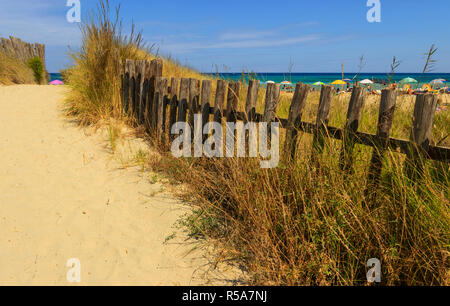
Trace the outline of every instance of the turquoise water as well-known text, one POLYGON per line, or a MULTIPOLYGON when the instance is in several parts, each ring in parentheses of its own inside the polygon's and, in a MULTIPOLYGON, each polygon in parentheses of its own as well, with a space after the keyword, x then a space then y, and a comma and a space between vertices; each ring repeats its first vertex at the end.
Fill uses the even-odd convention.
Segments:
MULTIPOLYGON (((272 81, 279 83, 286 80, 293 83, 302 82, 306 84, 312 84, 320 81, 326 84, 332 83, 333 81, 342 79, 342 73, 291 73, 293 74, 285 73, 257 73, 256 76, 261 82, 272 81)), ((416 79, 419 83, 411 87, 417 87, 436 79, 444 79, 450 81, 450 73, 429 73, 424 75, 416 73, 398 73, 393 76, 393 80, 397 82, 405 78, 410 77, 416 79)), ((388 80, 389 78, 386 73, 362 73, 355 79, 358 80, 368 79, 373 80, 388 80)), ((255 78, 255 74, 229 73, 219 73, 220 77, 227 80, 242 80, 243 76, 248 81, 249 74, 250 75, 255 78)), ((344 73, 344 79, 353 79, 356 75, 356 73, 344 73)), ((384 86, 380 84, 375 84, 371 87, 375 89, 383 88, 384 86)), ((213 76, 218 74, 209 74, 213 76)))
POLYGON ((59 80, 62 81, 62 77, 60 73, 49 73, 50 75, 50 82, 55 80, 59 80))
MULTIPOLYGON (((302 82, 306 84, 312 84, 319 81, 328 84, 334 81, 342 78, 342 74, 338 73, 291 73, 293 74, 285 73, 259 73, 255 75, 261 82, 272 81, 279 83, 286 80, 290 81, 293 83, 302 82)), ((398 73, 394 75, 393 80, 397 82, 407 77, 413 78, 420 82, 412 87, 422 86, 422 84, 427 83, 435 79, 444 79, 450 81, 450 73, 429 73, 424 75, 415 73, 398 73)), ((367 79, 374 80, 387 80, 388 76, 384 73, 362 73, 356 78, 359 80, 367 79)), ((244 77, 248 81, 249 74, 235 73, 219 73, 220 77, 226 80, 233 80, 235 81, 240 80, 244 77)), ((50 73, 51 81, 56 80, 62 80, 61 73, 50 73)), ((357 75, 354 73, 345 73, 343 78, 352 79, 357 75)), ((376 89, 384 87, 380 84, 375 84, 372 86, 376 89)), ((208 74, 216 76, 218 74, 208 74)), ((255 73, 250 75, 254 77, 255 73)))

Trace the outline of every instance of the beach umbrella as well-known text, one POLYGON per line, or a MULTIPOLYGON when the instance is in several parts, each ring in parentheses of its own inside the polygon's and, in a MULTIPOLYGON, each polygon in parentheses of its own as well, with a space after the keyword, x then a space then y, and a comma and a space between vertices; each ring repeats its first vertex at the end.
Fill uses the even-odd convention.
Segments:
POLYGON ((275 82, 270 80, 268 81, 266 81, 265 84, 274 84, 275 82))
POLYGON ((417 83, 418 81, 412 78, 408 77, 409 78, 406 78, 400 81, 400 83, 417 83))
POLYGON ((342 81, 348 82, 352 82, 354 80, 349 79, 345 79, 342 81))
POLYGON ((430 85, 431 84, 424 84, 422 87, 423 90, 426 90, 431 91, 432 89, 430 85))
POLYGON ((325 85, 323 82, 319 81, 313 84, 314 85, 316 86, 325 85))
POLYGON ((370 79, 366 79, 361 81, 358 83, 365 85, 369 84, 373 84, 373 80, 372 82, 370 79))
POLYGON ((431 87, 432 86, 443 86, 445 81, 444 79, 436 79, 430 82, 431 87))
POLYGON ((49 85, 63 85, 65 84, 61 81, 59 80, 55 80, 51 82, 50 81, 49 85))
POLYGON ((335 85, 346 85, 346 82, 345 82, 341 80, 336 80, 330 84, 335 85))
POLYGON ((281 83, 281 84, 290 85, 292 85, 292 83, 288 81, 284 81, 282 82, 281 83))

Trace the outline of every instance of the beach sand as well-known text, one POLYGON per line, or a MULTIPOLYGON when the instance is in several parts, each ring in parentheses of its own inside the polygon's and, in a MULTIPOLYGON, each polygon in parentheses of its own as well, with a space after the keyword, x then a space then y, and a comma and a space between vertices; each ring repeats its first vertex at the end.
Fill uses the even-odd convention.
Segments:
MULTIPOLYGON (((235 269, 219 265, 218 269, 211 269, 209 249, 186 239, 186 234, 174 225, 190 209, 164 190, 164 185, 152 181, 151 174, 142 171, 137 167, 124 167, 110 152, 104 131, 88 133, 67 120, 61 113, 61 107, 66 87, 21 85, 0 87, 0 232, 0 285, 75 285, 67 281, 67 274, 70 268, 66 266, 69 259, 76 258, 81 262, 81 285, 231 285, 243 275, 235 269)), ((128 139, 125 144, 135 141, 128 139)))

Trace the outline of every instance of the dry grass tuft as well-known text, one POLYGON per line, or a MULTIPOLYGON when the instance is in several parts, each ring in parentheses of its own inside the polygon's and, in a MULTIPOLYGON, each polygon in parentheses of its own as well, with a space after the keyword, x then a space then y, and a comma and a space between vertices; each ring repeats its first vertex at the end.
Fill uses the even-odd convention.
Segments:
POLYGON ((9 57, 2 52, 0 52, 0 84, 6 85, 21 84, 35 84, 35 78, 32 70, 24 63, 16 59, 9 57))

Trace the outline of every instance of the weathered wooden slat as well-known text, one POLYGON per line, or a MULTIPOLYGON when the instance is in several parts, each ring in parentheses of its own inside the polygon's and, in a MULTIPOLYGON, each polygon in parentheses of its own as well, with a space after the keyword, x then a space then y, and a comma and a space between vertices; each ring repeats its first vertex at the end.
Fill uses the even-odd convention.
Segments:
POLYGON ((223 112, 225 101, 227 86, 227 82, 223 80, 218 80, 217 83, 215 99, 214 112, 213 111, 214 118, 214 122, 222 123, 223 112))
POLYGON ((131 60, 127 63, 129 64, 130 80, 130 89, 129 87, 130 94, 129 107, 128 112, 129 110, 129 114, 131 117, 134 111, 135 101, 136 98, 135 93, 136 82, 135 65, 134 61, 131 61, 131 60))
POLYGON ((160 59, 155 59, 151 61, 150 68, 150 75, 156 77, 162 77, 163 73, 163 61, 160 59))
POLYGON ((260 83, 259 80, 250 80, 249 82, 248 89, 245 112, 246 114, 246 122, 250 121, 251 122, 255 121, 256 109, 259 87, 260 83))
POLYGON ((146 97, 144 96, 146 92, 146 90, 144 86, 146 77, 148 73, 147 74, 147 70, 149 67, 146 62, 148 62, 144 60, 138 62, 140 73, 139 94, 138 106, 138 110, 137 114, 138 124, 143 124, 144 122, 145 103, 146 97))
POLYGON ((321 93, 319 102, 318 113, 316 123, 317 128, 315 134, 314 132, 313 147, 314 148, 313 157, 315 154, 319 154, 323 151, 324 145, 324 139, 327 132, 326 128, 328 125, 329 119, 329 115, 331 104, 333 92, 333 86, 324 85, 321 89, 321 93))
POLYGON ((276 118, 276 114, 279 101, 281 87, 280 84, 269 83, 266 89, 265 106, 264 113, 260 121, 268 123, 268 131, 270 131, 268 135, 268 143, 272 143, 272 134, 273 132, 271 128, 271 122, 274 122, 276 118))
POLYGON ((369 172, 368 181, 369 185, 373 186, 378 185, 382 169, 382 162, 383 156, 385 151, 388 146, 390 137, 390 131, 392 126, 397 98, 397 92, 393 90, 386 89, 382 91, 380 106, 379 111, 379 116, 376 136, 378 141, 375 144, 374 149, 369 167, 369 172))
POLYGON ((194 117, 200 110, 200 87, 201 85, 200 80, 194 79, 192 77, 189 81, 189 96, 188 105, 189 113, 189 117, 188 121, 192 131, 194 130, 194 117))
POLYGON ((270 83, 269 83, 266 90, 265 107, 263 118, 263 122, 272 122, 274 121, 276 117, 276 113, 279 100, 280 92, 280 84, 270 83))
POLYGON ((188 106, 189 92, 189 88, 190 80, 186 78, 182 78, 181 81, 179 98, 178 113, 178 122, 186 122, 187 110, 188 106))
POLYGON ((141 98, 141 92, 142 68, 141 61, 136 61, 134 62, 135 66, 135 88, 134 95, 135 97, 133 107, 133 116, 137 123, 139 123, 139 110, 141 98))
POLYGON ((128 110, 129 96, 130 82, 130 78, 129 63, 128 65, 129 60, 126 60, 125 64, 124 65, 124 73, 122 85, 122 112, 123 114, 127 114, 128 110))
POLYGON ((347 119, 346 124, 344 130, 343 141, 340 162, 341 169, 347 171, 351 169, 353 162, 353 151, 355 144, 355 134, 358 130, 365 98, 364 93, 364 89, 360 87, 354 87, 350 101, 348 110, 347 115, 347 119))
POLYGON ((171 81, 171 91, 170 108, 169 121, 169 125, 168 129, 169 139, 172 140, 171 132, 170 132, 172 127, 177 121, 177 114, 179 86, 179 79, 177 78, 172 78, 171 81))
POLYGON ((149 96, 149 92, 150 70, 150 61, 145 61, 145 65, 144 70, 142 86, 142 91, 141 95, 142 95, 141 99, 142 101, 140 109, 140 113, 139 122, 140 124, 147 125, 147 113, 149 96))
POLYGON ((431 142, 431 136, 434 118, 437 106, 438 98, 436 95, 430 94, 417 95, 414 111, 412 130, 410 140, 410 145, 407 152, 406 171, 405 171, 408 177, 413 180, 422 174, 424 165, 424 159, 429 157, 427 155, 431 142))
POLYGON ((307 98, 310 91, 310 86, 299 82, 296 86, 295 92, 291 103, 286 131, 285 149, 285 153, 292 158, 294 159, 298 141, 298 133, 300 126, 304 109, 306 105, 307 98))
MULTIPOLYGON (((201 105, 202 121, 202 129, 209 122, 211 103, 212 81, 210 80, 203 80, 202 83, 201 105)), ((203 141, 205 141, 207 137, 207 135, 203 135, 203 141)))
POLYGON ((156 133, 160 142, 163 140, 163 135, 164 129, 163 131, 164 123, 164 115, 165 101, 167 96, 168 84, 168 78, 156 77, 156 88, 155 99, 157 111, 157 124, 156 133))
POLYGON ((237 118, 236 117, 237 108, 240 91, 240 83, 238 82, 230 82, 228 87, 227 104, 227 108, 226 112, 227 122, 235 122, 237 118))
POLYGON ((150 62, 148 88, 146 113, 146 117, 145 122, 146 120, 147 130, 150 131, 156 129, 157 115, 157 106, 156 101, 154 101, 155 97, 156 85, 156 77, 162 77, 162 61, 159 59, 155 59, 150 62))

